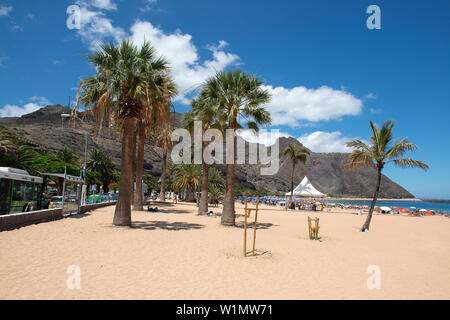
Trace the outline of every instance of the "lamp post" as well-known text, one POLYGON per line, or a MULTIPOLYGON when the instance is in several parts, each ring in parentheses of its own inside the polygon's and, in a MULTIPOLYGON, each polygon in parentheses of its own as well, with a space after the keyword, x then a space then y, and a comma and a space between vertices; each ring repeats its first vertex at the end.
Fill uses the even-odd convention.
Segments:
MULTIPOLYGON (((86 189, 87 183, 86 179, 87 173, 87 162, 88 144, 88 140, 89 134, 88 130, 86 130, 85 135, 85 146, 84 165, 82 175, 84 179, 84 189, 86 189)), ((86 124, 86 122, 77 116, 74 117, 70 114, 61 114, 61 116, 62 120, 72 118, 80 120, 83 124, 86 124)), ((86 201, 86 194, 87 190, 83 190, 82 205, 85 205, 86 201)))

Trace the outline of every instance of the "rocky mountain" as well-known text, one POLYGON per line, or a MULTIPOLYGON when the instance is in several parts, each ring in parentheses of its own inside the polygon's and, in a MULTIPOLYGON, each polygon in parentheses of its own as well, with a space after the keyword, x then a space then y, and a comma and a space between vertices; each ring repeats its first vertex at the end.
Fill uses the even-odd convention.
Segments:
MULTIPOLYGON (((19 118, 0 118, 0 125, 7 127, 10 131, 34 145, 54 151, 62 150, 66 147, 75 151, 83 160, 85 135, 89 131, 89 150, 98 148, 107 151, 112 157, 118 168, 120 164, 121 150, 120 140, 116 132, 105 128, 100 133, 92 117, 84 118, 85 122, 78 121, 62 120, 61 114, 70 112, 70 108, 55 104, 19 118)), ((348 162, 349 154, 337 153, 324 154, 320 153, 312 153, 306 165, 298 165, 295 173, 294 184, 299 184, 306 174, 318 190, 329 195, 349 197, 372 197, 376 178, 376 171, 373 167, 355 170, 344 169, 344 164, 348 162)), ((285 157, 280 160, 280 168, 277 174, 270 176, 262 176, 260 173, 261 165, 237 165, 236 172, 237 184, 249 188, 288 192, 290 187, 290 179, 292 164, 289 158, 285 157)), ((146 172, 156 176, 161 174, 162 150, 150 141, 146 144, 144 167, 146 172)), ((381 185, 380 196, 384 198, 412 198, 415 197, 402 187, 383 175, 381 185)), ((281 138, 279 141, 281 153, 291 143, 302 144, 293 138, 281 138)), ((175 114, 176 123, 179 127, 182 114, 175 114)), ((225 173, 225 165, 217 165, 219 169, 225 173)), ((246 143, 246 157, 249 156, 249 144, 246 143)), ((258 149, 267 147, 258 144, 258 149)))

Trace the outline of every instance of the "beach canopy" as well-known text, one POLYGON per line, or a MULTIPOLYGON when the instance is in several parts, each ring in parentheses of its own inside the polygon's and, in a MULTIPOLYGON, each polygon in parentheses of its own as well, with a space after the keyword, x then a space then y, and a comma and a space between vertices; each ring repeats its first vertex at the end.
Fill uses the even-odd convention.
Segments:
POLYGON ((393 210, 389 207, 380 207, 380 210, 387 212, 389 212, 393 210))
MULTIPOLYGON (((308 178, 309 177, 305 177, 301 183, 294 189, 293 193, 295 196, 314 197, 326 197, 326 195, 317 190, 311 183, 308 178)), ((291 195, 291 192, 290 192, 285 195, 291 195)))

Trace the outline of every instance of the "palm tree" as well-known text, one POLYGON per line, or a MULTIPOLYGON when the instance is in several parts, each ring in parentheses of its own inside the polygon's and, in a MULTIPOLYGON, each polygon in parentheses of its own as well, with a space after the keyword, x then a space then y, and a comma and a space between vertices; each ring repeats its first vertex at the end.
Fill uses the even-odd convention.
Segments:
POLYGON ((161 186, 160 191, 160 198, 162 202, 165 202, 166 198, 165 199, 166 187, 167 170, 168 164, 168 151, 172 148, 173 144, 172 139, 171 141, 172 131, 169 123, 164 123, 160 129, 159 127, 159 131, 156 137, 157 145, 163 149, 162 164, 161 186))
POLYGON ((208 178, 208 183, 211 188, 216 188, 223 189, 225 185, 225 181, 220 171, 214 167, 210 167, 209 169, 208 178))
POLYGON ((119 46, 115 46, 111 43, 101 45, 99 50, 87 57, 96 70, 96 76, 82 80, 80 90, 80 101, 95 114, 101 115, 101 120, 109 111, 121 125, 122 133, 122 155, 119 194, 113 222, 114 226, 131 226, 131 210, 133 175, 133 163, 136 155, 133 151, 133 140, 136 129, 137 121, 143 118, 144 107, 142 101, 142 97, 151 85, 152 78, 148 76, 156 55, 155 49, 146 41, 140 49, 128 40, 123 40, 119 46))
POLYGON ((65 163, 70 164, 75 166, 79 166, 79 158, 76 153, 72 150, 65 148, 62 150, 57 152, 57 155, 58 159, 65 163))
MULTIPOLYGON (((293 198, 294 186, 294 180, 295 168, 298 162, 300 162, 306 165, 307 157, 310 156, 310 151, 306 148, 302 147, 298 148, 296 144, 289 144, 286 150, 281 153, 280 156, 281 157, 287 156, 291 159, 292 163, 291 182, 291 196, 290 200, 291 202, 293 198)), ((286 208, 288 208, 288 205, 286 205, 286 208)))
POLYGON ((99 173, 99 176, 103 186, 104 193, 109 193, 109 187, 114 177, 114 165, 111 156, 106 152, 102 150, 92 150, 90 153, 90 158, 87 163, 87 170, 97 172, 99 173))
POLYGON ((219 202, 223 195, 223 188, 218 187, 214 186, 211 186, 209 189, 209 195, 210 201, 213 206, 217 206, 219 202))
MULTIPOLYGON (((209 100, 204 90, 191 102, 192 110, 186 113, 183 118, 183 127, 193 134, 195 121, 201 122, 202 128, 201 136, 209 129, 215 128, 216 129, 221 129, 219 124, 216 120, 216 115, 215 110, 209 100)), ((203 156, 203 150, 207 147, 208 143, 202 142, 202 146, 201 150, 202 154, 202 170, 200 188, 200 197, 198 207, 198 214, 202 214, 208 211, 209 195, 208 191, 209 187, 209 181, 210 165, 205 160, 203 156)))
POLYGON ((366 221, 361 230, 363 232, 368 232, 372 218, 373 213, 379 193, 382 175, 382 171, 387 164, 392 163, 397 166, 404 168, 420 168, 426 170, 430 169, 428 165, 421 161, 408 158, 403 158, 408 151, 414 151, 418 149, 416 145, 409 142, 406 138, 398 140, 393 143, 393 129, 395 122, 387 121, 382 125, 381 129, 371 121, 370 124, 372 130, 373 136, 369 137, 372 143, 368 144, 358 139, 353 140, 347 143, 348 147, 353 148, 353 153, 351 154, 350 161, 346 166, 350 168, 365 167, 369 167, 374 166, 377 170, 377 181, 374 195, 370 210, 366 221))
MULTIPOLYGON (((143 211, 143 169, 145 141, 152 129, 161 133, 167 136, 163 144, 164 153, 163 168, 163 172, 167 164, 167 156, 168 150, 171 146, 171 142, 170 137, 171 133, 170 126, 170 109, 172 105, 172 100, 177 94, 176 86, 173 80, 168 74, 168 64, 163 58, 152 62, 151 68, 147 71, 148 85, 142 93, 141 97, 144 108, 143 117, 140 122, 138 131, 139 137, 136 170, 136 190, 134 200, 134 210, 143 211), (164 129, 160 130, 161 126, 164 129)), ((161 201, 165 201, 165 190, 161 190, 164 191, 161 201)), ((162 188, 165 186, 165 175, 163 178, 162 188)))
MULTIPOLYGON (((262 105, 271 101, 271 96, 267 91, 262 89, 263 82, 257 79, 254 75, 249 75, 239 70, 237 71, 219 72, 213 77, 208 79, 203 89, 205 97, 210 105, 215 109, 217 122, 222 124, 222 127, 234 130, 234 153, 236 156, 236 130, 242 128, 238 120, 241 116, 246 120, 248 128, 257 131, 261 125, 271 125, 271 117, 269 112, 262 105)), ((226 187, 222 220, 222 224, 228 226, 235 226, 235 205, 234 194, 235 172, 235 160, 231 163, 227 163, 226 168, 226 187)))
POLYGON ((193 193, 197 188, 199 183, 200 171, 200 166, 193 164, 180 164, 182 165, 177 165, 173 168, 173 172, 174 184, 175 188, 179 190, 187 190, 187 197, 186 201, 191 202, 195 202, 194 198, 193 193))

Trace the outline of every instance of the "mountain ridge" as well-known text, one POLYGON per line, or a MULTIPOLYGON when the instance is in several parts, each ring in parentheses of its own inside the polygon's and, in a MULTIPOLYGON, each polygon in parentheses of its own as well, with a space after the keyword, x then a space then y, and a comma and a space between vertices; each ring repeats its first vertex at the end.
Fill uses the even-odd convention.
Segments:
MULTIPOLYGON (((63 125, 61 117, 61 113, 70 113, 70 108, 59 104, 46 107, 21 117, 0 118, 0 124, 6 127, 15 135, 49 150, 58 151, 66 147, 75 151, 80 157, 84 159, 84 138, 86 130, 90 131, 89 150, 97 148, 107 151, 111 156, 116 166, 120 168, 121 144, 115 131, 105 128, 100 132, 96 132, 95 120, 93 116, 84 116, 85 123, 68 121, 63 125)), ((316 153, 312 152, 306 164, 298 164, 294 177, 294 185, 298 185, 306 175, 318 190, 325 194, 342 197, 360 197, 369 198, 373 196, 376 178, 376 168, 361 168, 357 170, 344 169, 344 164, 348 162, 350 155, 345 153, 316 153)), ((279 171, 274 176, 264 176, 260 174, 261 165, 236 165, 236 183, 244 187, 255 189, 263 189, 273 192, 277 191, 288 192, 290 187, 292 164, 287 156, 281 158, 279 171)), ((145 146, 144 169, 147 173, 157 176, 161 174, 162 160, 162 150, 152 141, 148 141, 145 146)), ((397 199, 414 198, 414 196, 401 186, 383 175, 380 190, 380 197, 397 199)), ((291 142, 303 146, 299 141, 291 137, 287 138, 281 137, 279 141, 279 151, 282 152, 291 142)), ((175 114, 177 128, 181 125, 182 114, 175 114)), ((217 165, 215 166, 225 174, 225 165, 217 165)), ((250 143, 246 142, 246 157, 247 157, 250 143)), ((258 148, 268 148, 263 145, 258 145, 258 148)))

